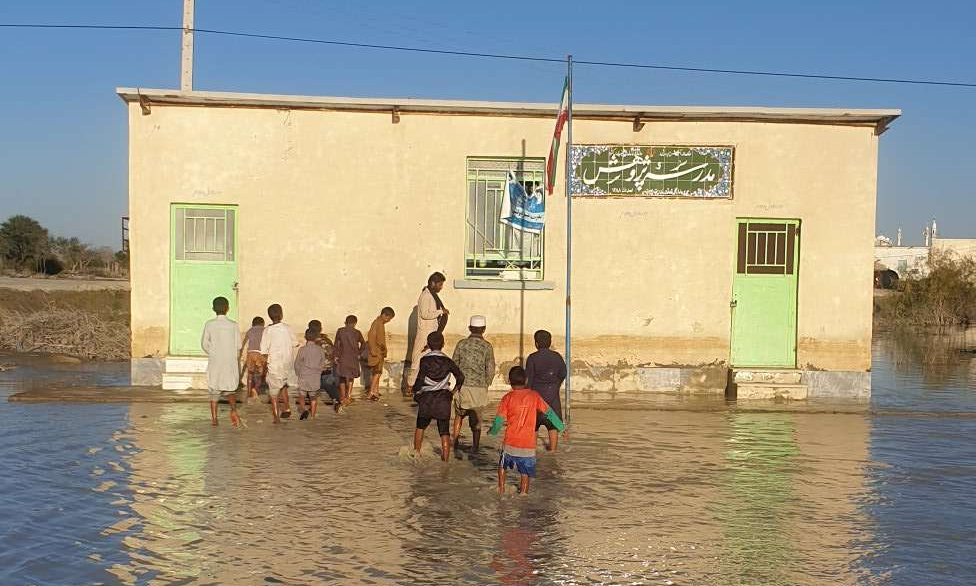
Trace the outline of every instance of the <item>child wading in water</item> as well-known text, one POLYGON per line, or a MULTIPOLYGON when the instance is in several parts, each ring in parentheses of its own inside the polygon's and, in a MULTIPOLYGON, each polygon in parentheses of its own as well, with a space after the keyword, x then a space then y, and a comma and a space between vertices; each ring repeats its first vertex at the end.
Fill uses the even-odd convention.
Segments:
POLYGON ((485 316, 476 315, 471 317, 469 324, 470 337, 459 341, 454 350, 453 359, 465 376, 465 384, 462 390, 455 393, 454 400, 455 417, 453 431, 454 448, 458 450, 460 433, 464 418, 467 417, 472 434, 472 451, 478 451, 482 430, 481 409, 488 404, 488 390, 495 376, 496 364, 492 345, 484 337, 486 326, 485 316))
POLYGON ((230 418, 233 425, 238 425, 239 420, 236 410, 236 393, 240 383, 238 344, 239 329, 237 323, 225 317, 229 310, 229 301, 223 297, 216 297, 211 304, 216 317, 205 324, 201 341, 201 347, 208 357, 207 374, 212 425, 218 426, 217 403, 221 397, 226 397, 230 405, 230 418))
MULTIPOLYGON (((560 394, 560 387, 567 377, 567 369, 566 364, 561 355, 551 349, 552 340, 551 333, 545 330, 537 330, 534 335, 534 340, 537 351, 530 354, 525 362, 525 369, 529 388, 535 390, 558 416, 562 417, 560 394)), ((536 420, 535 427, 537 432, 542 426, 546 427, 549 441, 546 446, 547 451, 556 451, 558 443, 559 435, 555 427, 545 417, 539 416, 536 420)), ((563 438, 567 437, 569 432, 563 431, 563 438)))
POLYGON ((369 330, 367 337, 368 356, 367 361, 371 374, 369 383, 368 396, 370 400, 375 401, 379 399, 379 383, 382 375, 387 352, 385 325, 394 318, 396 312, 390 307, 384 307, 379 315, 373 322, 369 330))
POLYGON ((536 465, 536 440, 535 427, 537 414, 543 414, 557 430, 562 431, 564 426, 560 418, 538 393, 526 387, 527 381, 526 373, 522 367, 516 366, 509 371, 509 380, 512 390, 503 397, 489 434, 496 435, 501 431, 502 426, 507 424, 498 470, 498 492, 505 493, 506 469, 516 469, 520 476, 519 492, 525 494, 529 492, 530 478, 535 477, 536 465))
POLYGON ((258 391, 263 384, 267 363, 266 357, 261 352, 261 343, 265 322, 261 316, 255 316, 252 321, 252 327, 244 334, 241 351, 245 353, 245 366, 248 397, 258 397, 258 391))
POLYGON ((412 388, 414 398, 418 405, 418 411, 414 441, 415 452, 419 455, 423 442, 424 432, 432 420, 436 420, 442 448, 441 459, 446 462, 449 458, 451 442, 450 431, 450 422, 453 398, 449 377, 453 375, 456 381, 455 392, 461 389, 465 379, 464 375, 455 362, 443 353, 444 337, 440 332, 432 332, 425 338, 430 351, 421 358, 416 380, 412 388))
POLYGON ((335 349, 333 341, 323 332, 323 327, 320 320, 314 319, 308 323, 308 329, 318 334, 315 343, 322 348, 325 355, 325 364, 323 367, 320 379, 320 390, 325 390, 337 414, 342 411, 338 386, 338 378, 335 372, 335 349))
POLYGON ((294 367, 293 350, 296 346, 294 334, 288 325, 282 322, 283 316, 283 308, 278 304, 274 304, 268 307, 268 315, 272 322, 271 326, 266 327, 263 333, 261 343, 261 353, 267 357, 267 380, 273 420, 276 424, 280 421, 277 401, 282 400, 284 409, 280 417, 288 418, 291 414, 288 396, 288 388, 295 385, 296 379, 294 367))
POLYGON ((321 374, 326 362, 325 351, 315 342, 320 334, 312 329, 307 329, 304 336, 306 343, 298 352, 295 361, 295 369, 298 380, 298 401, 301 412, 300 419, 305 420, 310 416, 315 419, 321 383, 321 374), (310 411, 306 409, 306 398, 310 403, 310 411))
POLYGON ((355 315, 348 315, 345 320, 345 326, 337 330, 335 338, 335 358, 339 380, 339 391, 342 405, 347 405, 351 400, 351 392, 355 379, 361 376, 360 359, 366 348, 366 342, 361 333, 356 327, 358 319, 355 315))

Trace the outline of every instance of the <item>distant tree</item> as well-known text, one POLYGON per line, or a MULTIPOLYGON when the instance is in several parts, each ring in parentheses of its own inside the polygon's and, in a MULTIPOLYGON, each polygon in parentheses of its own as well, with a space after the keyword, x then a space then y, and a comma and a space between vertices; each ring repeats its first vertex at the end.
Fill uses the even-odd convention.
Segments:
POLYGON ((109 267, 115 260, 115 252, 111 247, 105 246, 101 246, 93 251, 96 257, 98 266, 103 267, 109 267))
POLYGON ((115 260, 123 271, 127 271, 129 267, 129 253, 126 251, 121 251, 121 250, 115 253, 115 260))
POLYGON ((0 254, 16 268, 34 268, 43 261, 48 249, 48 232, 36 221, 29 217, 21 215, 16 215, 9 218, 0 225, 0 254))
POLYGON ((51 237, 49 246, 51 253, 59 259, 66 269, 72 272, 84 272, 95 266, 106 266, 111 260, 111 248, 106 251, 99 249, 94 249, 87 244, 82 242, 76 237, 51 237))

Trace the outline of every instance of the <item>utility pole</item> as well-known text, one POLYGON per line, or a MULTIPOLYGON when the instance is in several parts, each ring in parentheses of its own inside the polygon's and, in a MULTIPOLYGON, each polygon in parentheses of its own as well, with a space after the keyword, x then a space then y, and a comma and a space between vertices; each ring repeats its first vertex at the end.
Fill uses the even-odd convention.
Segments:
POLYGON ((181 92, 189 92, 193 91, 193 40, 194 16, 194 0, 184 0, 183 24, 182 37, 181 64, 181 92))

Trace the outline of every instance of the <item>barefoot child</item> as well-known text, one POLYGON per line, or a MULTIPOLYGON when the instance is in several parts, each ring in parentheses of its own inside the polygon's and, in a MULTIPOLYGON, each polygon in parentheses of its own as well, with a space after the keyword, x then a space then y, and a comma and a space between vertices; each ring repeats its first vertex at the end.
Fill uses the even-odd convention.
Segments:
POLYGON ((560 418, 538 393, 526 387, 527 380, 524 368, 515 365, 509 372, 509 380, 512 390, 503 397, 489 435, 498 435, 503 425, 507 424, 498 470, 498 491, 504 493, 507 468, 516 469, 520 475, 519 492, 524 495, 529 492, 530 478, 535 476, 536 466, 535 450, 536 446, 535 426, 537 414, 543 414, 560 432, 565 428, 560 418))
MULTIPOLYGON (((560 354, 550 348, 552 341, 550 332, 543 330, 537 330, 534 335, 534 340, 537 351, 530 354, 527 359, 525 365, 528 387, 536 391, 558 416, 562 417, 560 388, 567 375, 566 363, 560 354)), ((536 420, 535 428, 537 432, 543 426, 547 428, 548 441, 546 447, 547 451, 556 451, 559 435, 556 429, 545 417, 539 416, 536 420)), ((566 431, 562 434, 566 437, 566 431)))
POLYGON ((432 420, 436 420, 441 442, 442 453, 441 457, 444 462, 448 461, 450 452, 450 421, 453 397, 449 378, 452 374, 456 380, 455 392, 461 390, 465 376, 452 359, 443 353, 444 337, 440 332, 432 332, 425 338, 430 351, 421 358, 416 380, 412 388, 414 398, 418 405, 418 413, 414 441, 415 452, 419 455, 422 446, 424 433, 432 420))
POLYGON ((247 392, 249 397, 258 397, 258 391, 264 381, 266 366, 266 358, 261 352, 261 341, 265 323, 263 317, 257 316, 252 319, 252 327, 244 334, 241 351, 245 354, 245 367, 247 378, 247 392))
POLYGON ((348 405, 351 400, 351 393, 355 379, 361 375, 360 366, 360 358, 366 348, 366 342, 361 333, 356 327, 358 319, 355 315, 348 315, 345 320, 345 326, 337 330, 335 338, 335 358, 339 380, 339 391, 342 405, 348 405))
POLYGON ((233 425, 238 425, 238 417, 236 411, 236 394, 240 381, 238 342, 239 331, 237 323, 225 317, 229 310, 229 301, 223 297, 216 297, 211 304, 216 317, 205 324, 201 341, 201 347, 208 357, 207 369, 208 391, 213 426, 218 426, 217 403, 221 397, 226 397, 230 405, 230 418, 233 425))
POLYGON ((293 351, 296 345, 294 335, 288 325, 282 322, 283 316, 282 307, 278 304, 274 304, 268 307, 268 315, 272 322, 271 326, 266 327, 263 333, 261 343, 261 353, 267 357, 267 380, 272 411, 273 421, 278 424, 281 418, 289 418, 291 413, 288 398, 288 388, 295 385, 295 375, 293 355, 293 351), (279 399, 283 401, 284 410, 279 417, 278 403, 279 399))
POLYGON ((379 400, 379 382, 382 375, 385 360, 387 353, 385 325, 395 317, 395 311, 390 307, 384 307, 379 315, 373 322, 369 330, 367 337, 368 356, 367 363, 371 374, 368 392, 368 398, 373 401, 379 400))
POLYGON ((305 420, 310 416, 314 419, 316 415, 322 371, 326 360, 325 351, 316 343, 319 333, 309 328, 304 335, 306 343, 297 353, 294 365, 298 380, 298 401, 301 412, 300 420, 305 420), (306 409, 306 398, 310 403, 310 411, 306 409))
POLYGON ((455 449, 459 449, 459 438, 464 418, 467 417, 472 434, 472 450, 476 452, 479 448, 482 426, 480 410, 488 404, 488 390, 495 376, 496 364, 492 345, 484 337, 486 326, 486 317, 477 315, 471 317, 469 324, 470 336, 457 343, 452 357, 465 376, 465 386, 454 395, 454 408, 455 416, 452 435, 455 449))

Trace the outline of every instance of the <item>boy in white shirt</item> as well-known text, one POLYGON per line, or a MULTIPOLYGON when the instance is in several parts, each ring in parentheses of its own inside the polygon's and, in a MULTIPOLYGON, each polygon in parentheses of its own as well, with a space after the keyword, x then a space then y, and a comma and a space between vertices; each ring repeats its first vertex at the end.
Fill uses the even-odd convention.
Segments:
POLYGON ((216 317, 205 324, 201 341, 201 347, 208 357, 207 372, 209 400, 213 426, 218 426, 217 405, 220 398, 226 397, 231 408, 230 418, 233 425, 237 426, 239 421, 236 410, 236 393, 240 383, 239 370, 238 338, 240 334, 237 323, 225 317, 229 310, 229 301, 223 297, 216 297, 212 304, 216 317))
POLYGON ((268 315, 273 324, 264 329, 261 342, 261 353, 267 357, 267 373, 266 377, 274 424, 280 422, 278 407, 278 401, 282 400, 284 406, 280 418, 289 418, 291 414, 288 393, 288 388, 297 384, 294 366, 294 350, 297 346, 295 337, 289 326, 282 322, 283 316, 283 308, 278 304, 274 304, 268 307, 268 315))

